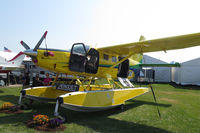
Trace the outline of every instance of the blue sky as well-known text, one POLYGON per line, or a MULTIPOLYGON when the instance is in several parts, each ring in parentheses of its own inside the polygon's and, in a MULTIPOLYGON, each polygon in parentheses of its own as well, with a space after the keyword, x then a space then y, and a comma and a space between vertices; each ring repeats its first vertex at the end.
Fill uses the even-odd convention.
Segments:
POLYGON ((23 40, 27 43, 32 47, 34 47, 41 36, 48 29, 47 41, 47 45, 49 43, 50 47, 64 49, 68 48, 66 46, 69 39, 69 43, 74 43, 71 41, 75 41, 86 31, 88 26, 91 25, 93 16, 94 16, 93 11, 98 2, 93 0, 86 1, 70 0, 72 1, 64 0, 34 0, 30 1, 24 0, 0 0, 0 16, 1 20, 0 25, 0 46, 3 50, 3 45, 16 52, 24 49, 20 45, 19 41, 23 40), (63 45, 57 45, 61 43, 63 45))
MULTIPOLYGON (((151 39, 166 37, 200 32, 200 20, 199 16, 200 10, 199 6, 200 2, 199 0, 145 0, 0 0, 0 50, 5 46, 15 52, 23 51, 24 49, 19 43, 22 39, 32 48, 34 47, 42 35, 46 30, 48 31, 47 38, 47 44, 49 48, 66 49, 70 48, 73 43, 82 42, 88 45, 100 47, 111 45, 116 45, 138 41, 140 35, 144 35, 148 40, 151 39)), ((182 50, 168 51, 166 55, 164 52, 153 53, 147 54, 168 62, 173 61, 182 62, 193 58, 200 57, 199 50, 200 52, 200 47, 196 47, 182 50)), ((44 42, 40 47, 45 47, 44 42)))

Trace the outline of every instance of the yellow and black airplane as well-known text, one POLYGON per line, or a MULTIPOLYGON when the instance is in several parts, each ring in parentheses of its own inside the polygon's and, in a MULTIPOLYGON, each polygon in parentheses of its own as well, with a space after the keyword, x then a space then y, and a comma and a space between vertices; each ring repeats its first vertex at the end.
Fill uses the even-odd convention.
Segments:
POLYGON ((35 64, 41 67, 49 70, 58 73, 57 77, 51 86, 47 86, 28 88, 22 91, 19 103, 21 103, 21 98, 24 97, 35 100, 50 101, 57 101, 55 112, 55 115, 58 115, 58 104, 66 108, 79 111, 95 111, 107 109, 122 105, 128 100, 145 93, 149 91, 149 88, 141 87, 136 89, 128 79, 135 76, 134 72, 138 69, 141 62, 143 53, 159 51, 164 51, 191 47, 200 45, 200 33, 191 34, 172 37, 150 40, 145 40, 141 37, 140 41, 131 43, 117 45, 99 48, 92 48, 82 43, 75 43, 70 50, 64 50, 39 48, 43 40, 46 37, 47 33, 46 31, 34 49, 30 49, 30 47, 21 40, 21 44, 27 49, 23 53, 30 56, 35 64), (64 73, 68 75, 72 75, 77 82, 64 82, 57 81, 59 73, 64 73), (107 80, 108 84, 102 84, 97 81, 103 78, 107 80), (119 82, 114 81, 118 78, 119 82), (92 81, 96 81, 94 85, 92 81))

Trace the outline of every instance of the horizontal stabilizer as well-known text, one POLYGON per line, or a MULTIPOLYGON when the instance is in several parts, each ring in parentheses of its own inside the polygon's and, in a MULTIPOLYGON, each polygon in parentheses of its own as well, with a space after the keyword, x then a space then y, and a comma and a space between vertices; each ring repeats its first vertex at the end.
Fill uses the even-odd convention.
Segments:
POLYGON ((139 64, 140 67, 178 67, 182 66, 178 63, 174 63, 176 64, 139 64))

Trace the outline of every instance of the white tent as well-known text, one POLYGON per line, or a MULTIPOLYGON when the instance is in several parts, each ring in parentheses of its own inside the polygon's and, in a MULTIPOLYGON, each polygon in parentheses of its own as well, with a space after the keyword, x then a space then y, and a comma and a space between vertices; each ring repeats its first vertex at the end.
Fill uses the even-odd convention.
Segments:
POLYGON ((171 71, 172 79, 172 81, 178 84, 185 85, 200 85, 200 58, 197 58, 186 62, 180 63, 181 67, 173 67, 171 71))
MULTIPOLYGON (((155 82, 171 82, 171 68, 169 67, 149 67, 152 68, 154 71, 155 69, 155 82)), ((168 63, 157 59, 149 56, 148 55, 144 55, 143 58, 143 64, 168 64, 168 63)))

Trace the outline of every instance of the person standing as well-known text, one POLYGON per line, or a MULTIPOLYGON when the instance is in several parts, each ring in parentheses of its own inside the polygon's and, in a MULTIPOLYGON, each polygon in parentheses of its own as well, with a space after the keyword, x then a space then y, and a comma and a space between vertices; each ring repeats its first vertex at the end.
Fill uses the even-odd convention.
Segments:
POLYGON ((37 74, 33 81, 32 87, 41 86, 44 84, 40 81, 39 76, 39 74, 37 74))
POLYGON ((51 79, 49 76, 49 73, 46 73, 46 77, 43 82, 45 86, 49 86, 52 80, 51 79))

